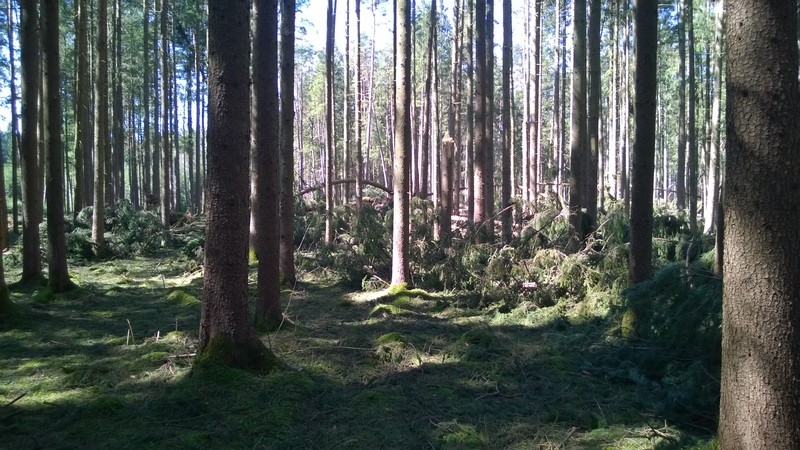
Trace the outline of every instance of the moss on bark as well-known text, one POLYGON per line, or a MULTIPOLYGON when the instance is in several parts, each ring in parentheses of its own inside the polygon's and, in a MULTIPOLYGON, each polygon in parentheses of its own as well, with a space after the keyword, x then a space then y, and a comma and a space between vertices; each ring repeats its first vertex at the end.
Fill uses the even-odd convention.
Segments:
POLYGON ((201 369, 206 366, 221 365, 247 370, 262 372, 268 372, 284 365, 282 361, 256 337, 242 341, 235 341, 229 336, 222 334, 216 334, 209 342, 206 347, 198 352, 195 362, 195 367, 201 369))

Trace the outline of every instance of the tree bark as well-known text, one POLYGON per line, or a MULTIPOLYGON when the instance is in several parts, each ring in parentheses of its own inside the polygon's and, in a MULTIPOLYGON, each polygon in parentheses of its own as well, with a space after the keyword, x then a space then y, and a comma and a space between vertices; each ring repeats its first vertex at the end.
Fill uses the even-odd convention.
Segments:
POLYGON ((106 185, 106 165, 108 161, 108 85, 107 34, 107 0, 98 0, 97 9, 97 29, 95 50, 97 54, 95 85, 95 116, 94 139, 95 148, 94 167, 94 197, 92 229, 92 238, 94 246, 94 252, 96 256, 103 256, 105 252, 105 241, 104 237, 105 229, 106 185))
POLYGON ((597 223, 598 185, 599 179, 598 170, 600 151, 600 112, 601 90, 601 73, 600 52, 601 30, 600 24, 601 18, 601 0, 590 0, 590 6, 588 32, 589 71, 588 102, 588 157, 586 161, 585 204, 587 215, 593 230, 597 223))
POLYGON ((678 108, 678 140, 676 168, 676 206, 679 212, 686 210, 686 175, 685 171, 686 165, 686 148, 687 144, 686 127, 686 68, 685 64, 686 58, 686 33, 685 28, 686 16, 684 2, 687 0, 678 0, 678 39, 679 59, 678 78, 679 88, 678 93, 679 97, 678 108))
POLYGON ((277 41, 278 23, 277 16, 278 0, 255 0, 253 4, 253 112, 253 138, 255 158, 254 181, 256 193, 252 207, 256 228, 256 246, 258 258, 258 278, 255 323, 257 328, 275 330, 281 322, 279 266, 276 262, 280 253, 280 224, 279 219, 280 193, 279 164, 275 164, 280 159, 278 88, 278 45, 277 41))
POLYGON ((688 126, 688 136, 687 167, 688 171, 687 188, 687 194, 689 202, 689 224, 692 232, 696 232, 697 228, 698 171, 698 151, 696 125, 696 100, 697 96, 696 91, 694 37, 693 12, 693 0, 686 0, 686 16, 688 55, 688 126))
POLYGON ((249 67, 250 55, 249 12, 250 6, 248 0, 208 0, 208 77, 209 83, 208 168, 206 194, 206 234, 204 264, 205 269, 199 338, 198 363, 220 364, 243 368, 265 370, 274 364, 274 357, 257 337, 248 317, 247 259, 248 237, 248 167, 250 143, 250 84, 249 67))
POLYGON ((47 198, 48 265, 48 286, 53 293, 59 293, 74 287, 68 273, 64 216, 64 172, 63 149, 61 134, 62 120, 60 80, 61 75, 60 66, 59 0, 45 0, 42 5, 44 30, 43 35, 43 44, 45 79, 42 94, 46 101, 46 107, 44 112, 45 124, 45 139, 48 157, 46 194, 47 198))
MULTIPOLYGON (((171 199, 170 174, 171 156, 169 119, 170 115, 170 105, 169 92, 170 84, 169 65, 168 26, 169 0, 161 0, 161 16, 160 20, 161 42, 161 135, 162 142, 161 149, 161 214, 162 224, 167 231, 170 227, 171 199)), ((176 183, 176 189, 180 188, 176 183)))
POLYGON ((39 51, 37 2, 33 0, 22 0, 20 4, 21 10, 21 26, 20 39, 22 90, 22 114, 23 124, 20 159, 23 187, 23 258, 22 282, 36 282, 42 280, 42 265, 41 261, 39 224, 42 216, 42 194, 39 188, 40 170, 38 148, 38 128, 39 120, 38 101, 40 82, 40 58, 39 51))
POLYGON ((475 0, 474 20, 475 38, 475 68, 474 95, 475 101, 474 116, 474 188, 474 204, 473 221, 476 227, 476 242, 488 242, 487 221, 489 212, 487 208, 488 202, 486 196, 488 191, 487 187, 488 179, 491 175, 488 165, 486 127, 487 129, 487 66, 486 43, 486 0, 475 0))
POLYGON ((510 88, 511 74, 512 40, 511 21, 511 0, 503 0, 503 31, 502 64, 502 126, 503 136, 502 159, 502 185, 501 206, 503 210, 501 218, 502 241, 507 244, 511 242, 512 234, 512 212, 509 207, 511 200, 511 187, 512 183, 511 162, 511 155, 513 150, 511 146, 511 92, 510 88))
MULTIPOLYGON (((282 0, 281 8, 280 79, 281 84, 280 133, 280 175, 281 179, 280 200, 280 247, 279 264, 280 274, 287 285, 292 287, 297 283, 294 259, 294 176, 294 122, 295 30, 295 0, 282 0)), ((356 117, 357 140, 356 145, 359 158, 361 154, 360 131, 360 95, 357 94, 356 117)), ((360 44, 357 49, 357 91, 360 92, 360 44)), ((360 33, 359 22, 360 13, 359 0, 356 0, 357 34, 360 33)), ((360 200, 362 194, 361 183, 356 184, 357 199, 360 200)), ((361 164, 359 161, 359 178, 361 164)))
POLYGON ((334 83, 334 65, 333 61, 334 53, 335 23, 335 0, 328 0, 327 23, 326 58, 326 136, 325 159, 325 178, 326 182, 325 199, 326 218, 325 221, 325 241, 326 245, 330 245, 333 241, 334 233, 332 221, 333 203, 333 187, 330 183, 334 176, 333 172, 334 146, 334 100, 335 96, 334 83))
POLYGON ((150 203, 148 200, 154 192, 151 182, 151 156, 152 152, 151 145, 150 116, 150 74, 149 63, 150 59, 149 40, 149 31, 150 13, 149 8, 150 0, 143 0, 143 73, 142 92, 143 112, 144 116, 143 123, 143 175, 144 209, 149 209, 150 203))
POLYGON ((393 182, 394 203, 393 212, 392 272, 391 285, 398 286, 406 284, 410 281, 409 266, 409 207, 410 199, 409 184, 411 141, 411 101, 411 54, 410 37, 411 31, 410 0, 398 0, 395 4, 395 86, 394 108, 395 114, 394 135, 393 182))
POLYGON ((588 153, 586 148, 587 134, 586 55, 586 0, 573 0, 573 65, 571 107, 572 111, 570 129, 570 170, 569 217, 570 235, 567 249, 570 253, 577 251, 581 246, 584 239, 582 220, 582 207, 584 206, 585 190, 586 157, 588 153))
POLYGON ((654 0, 637 0, 635 4, 634 20, 635 40, 637 44, 635 63, 636 76, 635 87, 635 131, 632 158, 630 234, 630 245, 628 275, 630 286, 644 281, 652 276, 653 191, 655 163, 655 143, 657 75, 657 44, 658 36, 657 5, 654 0))
POLYGON ((712 91, 710 137, 710 153, 707 184, 708 188, 707 200, 704 204, 704 233, 712 233, 715 228, 717 205, 720 200, 719 195, 720 182, 719 178, 720 166, 719 162, 720 152, 720 121, 723 60, 723 51, 722 42, 724 14, 723 3, 718 1, 715 5, 714 17, 715 21, 712 68, 712 91))
POLYGON ((776 0, 729 0, 726 4, 726 33, 728 40, 727 105, 727 147, 725 201, 725 243, 724 248, 721 388, 718 442, 720 449, 796 449, 800 438, 800 379, 797 375, 800 370, 800 279, 800 236, 797 225, 800 218, 800 136, 797 120, 800 115, 800 93, 798 89, 798 56, 795 2, 776 0))

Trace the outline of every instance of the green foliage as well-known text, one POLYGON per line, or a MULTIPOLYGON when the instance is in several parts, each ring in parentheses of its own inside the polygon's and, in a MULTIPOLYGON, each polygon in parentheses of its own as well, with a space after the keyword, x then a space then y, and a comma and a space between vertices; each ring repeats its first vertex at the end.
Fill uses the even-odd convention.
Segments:
MULTIPOLYGON (((159 217, 152 211, 135 210, 129 200, 123 199, 111 208, 106 208, 105 215, 106 249, 109 257, 129 258, 140 255, 150 255, 162 248, 162 244, 166 239, 164 228, 159 217)), ((91 223, 93 210, 91 206, 80 211, 75 219, 73 231, 67 233, 66 246, 69 257, 75 261, 89 260, 93 258, 94 243, 91 239, 91 223)))
POLYGON ((688 270, 682 264, 672 264, 658 271, 651 280, 639 284, 626 291, 626 300, 619 314, 628 309, 636 311, 638 337, 647 344, 635 352, 628 352, 625 359, 632 362, 641 381, 647 380, 662 396, 656 406, 658 413, 689 423, 710 426, 717 413, 718 403, 721 337, 721 280, 715 277, 708 271, 698 267, 688 270))

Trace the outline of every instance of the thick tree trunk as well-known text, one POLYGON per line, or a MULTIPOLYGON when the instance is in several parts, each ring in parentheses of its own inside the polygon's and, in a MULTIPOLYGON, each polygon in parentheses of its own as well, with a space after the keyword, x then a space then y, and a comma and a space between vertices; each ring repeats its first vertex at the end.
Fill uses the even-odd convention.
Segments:
POLYGON ((61 132, 62 122, 60 79, 59 10, 59 0, 45 0, 42 5, 43 21, 43 44, 45 79, 42 94, 46 100, 45 117, 45 138, 48 159, 47 170, 48 170, 46 191, 47 201, 48 262, 48 285, 53 293, 60 293, 75 286, 69 279, 66 250, 64 214, 64 168, 61 132))
POLYGON ((727 106, 727 146, 725 202, 725 245, 724 251, 721 389, 718 440, 720 449, 794 449, 800 441, 800 354, 800 276, 800 233, 797 226, 800 217, 800 133, 796 120, 800 115, 800 93, 798 89, 798 51, 796 38, 795 3, 781 0, 729 0, 726 4, 726 34, 728 39, 727 106))
POLYGON ((269 369, 275 358, 257 337, 248 317, 247 258, 248 236, 248 167, 250 143, 250 82, 249 70, 250 54, 249 15, 250 6, 248 0, 209 0, 208 43, 209 110, 208 141, 208 169, 206 193, 207 215, 204 265, 205 269, 199 339, 198 363, 222 364, 237 367, 262 370, 269 369))

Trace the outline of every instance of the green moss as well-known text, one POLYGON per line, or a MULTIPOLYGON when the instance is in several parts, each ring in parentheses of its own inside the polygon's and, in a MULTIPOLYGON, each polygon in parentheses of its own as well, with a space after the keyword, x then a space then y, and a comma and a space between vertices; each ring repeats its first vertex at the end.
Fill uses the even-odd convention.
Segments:
POLYGON ((227 335, 217 333, 197 355, 195 361, 195 369, 202 369, 208 366, 220 365, 260 372, 267 372, 283 366, 283 362, 256 337, 239 342, 235 341, 227 335))
POLYGON ((199 299, 195 296, 181 289, 175 289, 168 294, 167 297, 168 300, 179 304, 183 306, 199 305, 201 303, 199 299))

